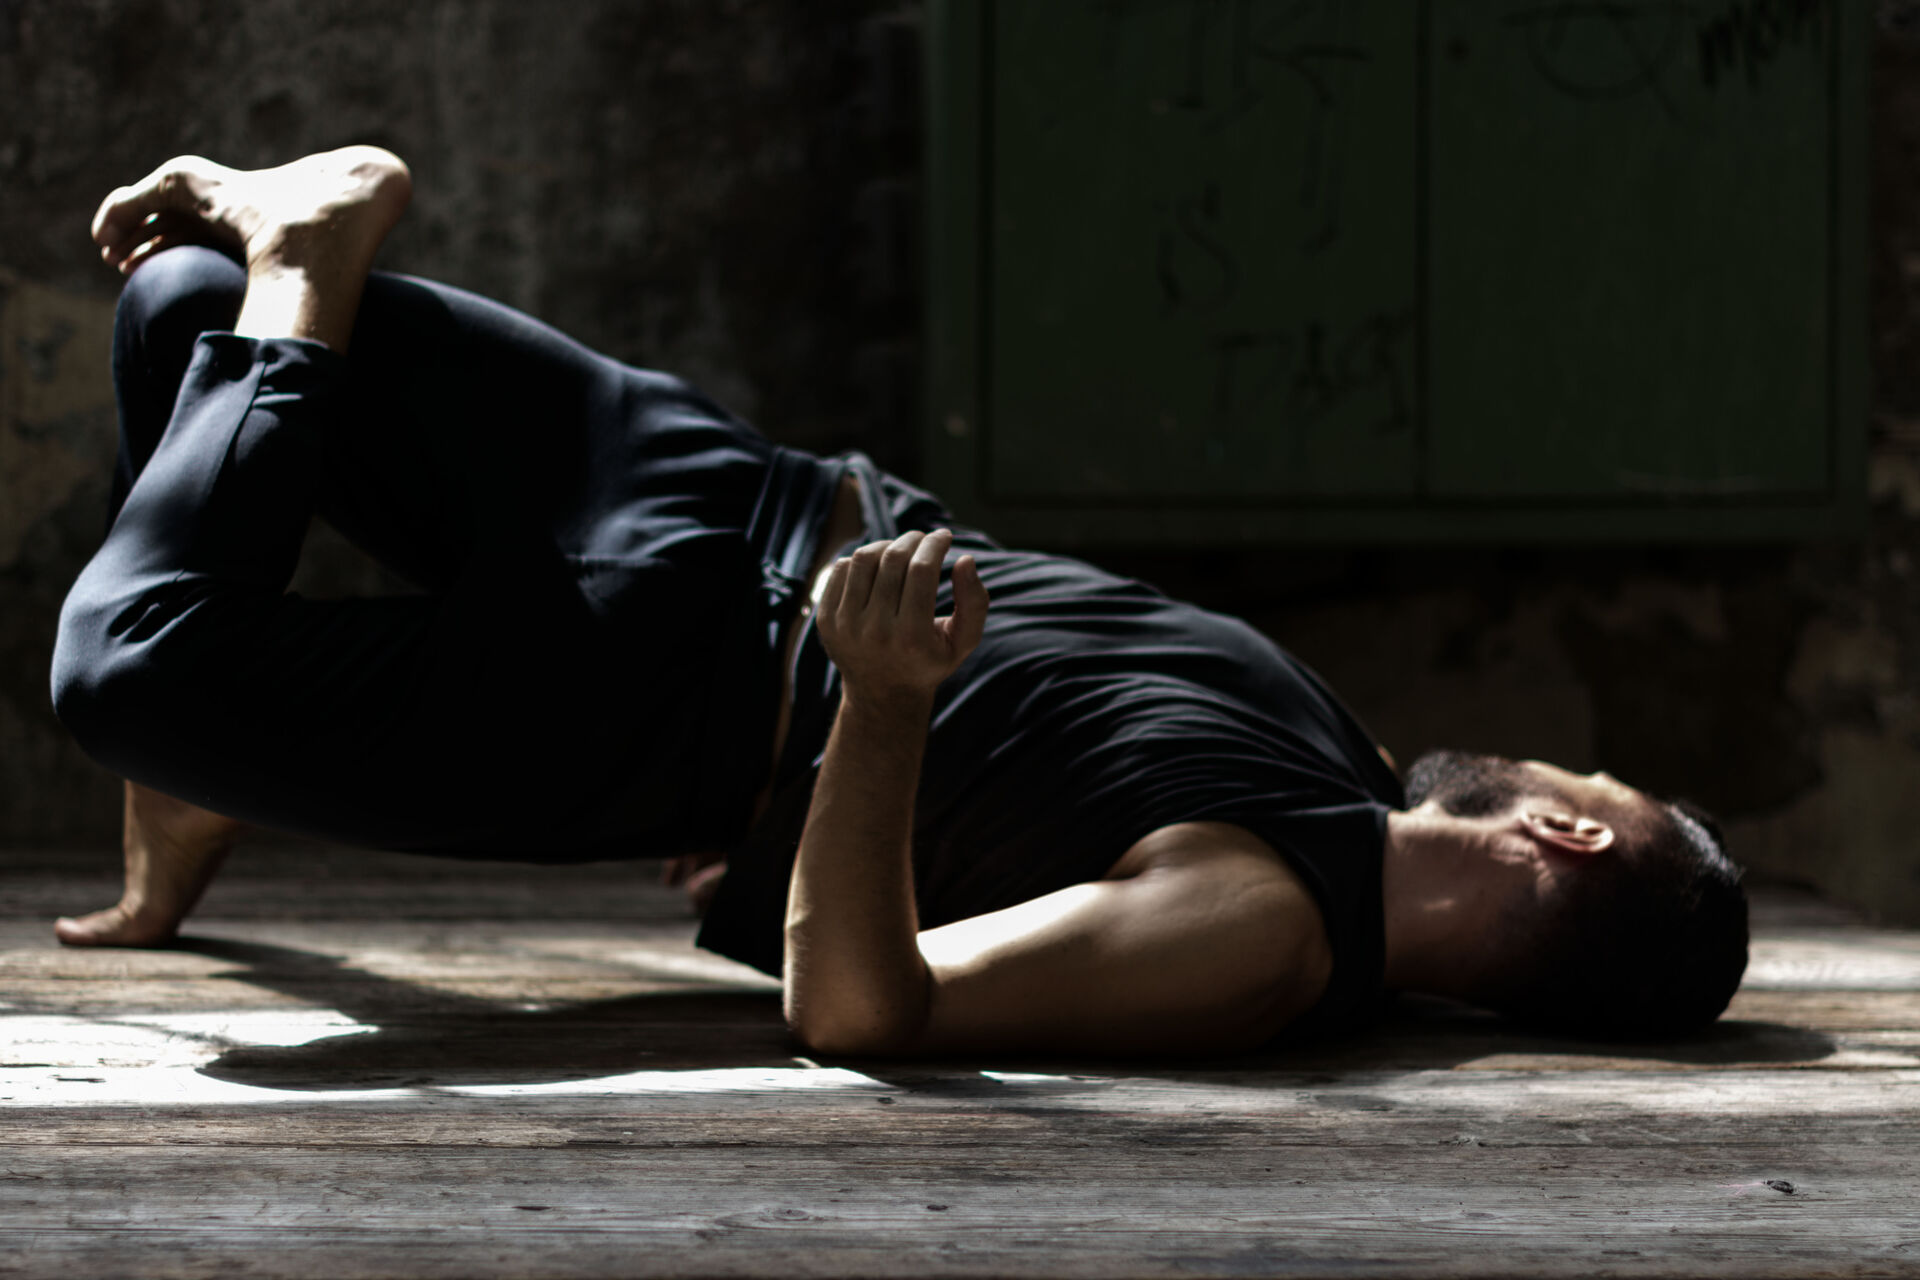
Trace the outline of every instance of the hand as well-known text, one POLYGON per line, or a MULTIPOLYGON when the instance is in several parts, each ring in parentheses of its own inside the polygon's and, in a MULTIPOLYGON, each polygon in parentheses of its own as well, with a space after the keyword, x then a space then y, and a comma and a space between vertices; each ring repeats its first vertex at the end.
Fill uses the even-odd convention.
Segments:
POLYGON ((983 633, 989 598, 973 556, 961 555, 953 567, 954 614, 944 618, 934 618, 940 568, 953 540, 951 530, 911 531, 890 542, 872 542, 833 564, 817 607, 816 626, 825 649, 840 670, 848 694, 881 698, 909 697, 930 699, 937 688, 977 646, 983 633))

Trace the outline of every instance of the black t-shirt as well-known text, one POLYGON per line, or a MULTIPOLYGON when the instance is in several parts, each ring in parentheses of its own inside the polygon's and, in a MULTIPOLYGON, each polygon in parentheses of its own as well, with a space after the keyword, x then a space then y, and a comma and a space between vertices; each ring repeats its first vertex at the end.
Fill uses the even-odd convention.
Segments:
MULTIPOLYGON (((913 849, 916 898, 923 929, 1002 908, 1102 876, 1141 836, 1173 823, 1211 819, 1243 826, 1273 846, 1306 882, 1322 911, 1335 960, 1328 992, 1296 1029, 1331 1030, 1362 1020, 1380 996, 1384 963, 1380 871, 1387 813, 1403 804, 1401 785, 1365 730, 1316 675, 1252 627, 1068 557, 1006 550, 979 533, 957 527, 955 554, 973 553, 993 599, 983 642, 938 692, 916 804, 913 849)), ((838 677, 809 627, 796 660, 794 717, 768 812, 729 857, 729 868, 699 938, 701 945, 778 975, 788 880, 838 696, 838 677)), ((868 515, 869 537, 891 536, 887 529, 953 525, 923 493, 870 470, 861 479, 884 484, 891 510, 868 515)), ((940 610, 951 609, 951 582, 942 578, 940 610)))

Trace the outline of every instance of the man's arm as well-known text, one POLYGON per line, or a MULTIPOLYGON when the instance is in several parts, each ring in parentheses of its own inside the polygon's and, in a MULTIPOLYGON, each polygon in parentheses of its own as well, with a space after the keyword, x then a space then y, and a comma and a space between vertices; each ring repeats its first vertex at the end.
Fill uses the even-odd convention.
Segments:
POLYGON ((1222 823, 1184 823, 1160 829, 1137 842, 1105 879, 923 933, 918 931, 911 872, 912 812, 935 689, 977 643, 988 603, 970 557, 955 564, 955 616, 933 619, 934 587, 950 538, 943 531, 870 545, 833 567, 816 623, 843 676, 843 694, 794 868, 786 930, 786 1012, 803 1042, 824 1053, 901 1054, 992 1048, 1130 1053, 1227 1051, 1260 1043, 1313 1003, 1331 973, 1330 953, 1318 909, 1302 884, 1272 848, 1242 828, 1222 823))
POLYGON ((792 878, 785 932, 785 1004, 788 1023, 807 1044, 823 1051, 882 1051, 911 1043, 926 1022, 932 976, 917 949, 910 846, 914 803, 935 690, 979 642, 989 601, 972 557, 961 557, 954 569, 955 615, 934 619, 939 570, 953 535, 941 530, 868 545, 834 564, 817 607, 816 627, 842 675, 842 696, 804 828, 792 878))
POLYGON ((918 945, 933 975, 930 1015, 909 1051, 923 1053, 992 1049, 1137 1056, 1226 1053, 1257 1047, 1311 1007, 1331 977, 1331 953, 1313 897, 1271 847, 1245 829, 1223 823, 1195 822, 1162 827, 1136 843, 1108 877, 922 933, 918 945))

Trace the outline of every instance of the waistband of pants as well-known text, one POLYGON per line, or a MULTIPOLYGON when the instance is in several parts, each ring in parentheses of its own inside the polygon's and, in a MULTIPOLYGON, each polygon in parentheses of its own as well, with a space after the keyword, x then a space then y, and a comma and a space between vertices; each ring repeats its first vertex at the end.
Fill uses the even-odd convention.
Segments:
POLYGON ((694 824, 711 847, 732 845, 746 835, 753 801, 772 767, 768 755, 776 724, 780 694, 779 660, 784 628, 796 614, 847 464, 775 444, 745 533, 746 571, 759 579, 737 595, 725 615, 718 641, 721 647, 707 693, 691 809, 694 824))

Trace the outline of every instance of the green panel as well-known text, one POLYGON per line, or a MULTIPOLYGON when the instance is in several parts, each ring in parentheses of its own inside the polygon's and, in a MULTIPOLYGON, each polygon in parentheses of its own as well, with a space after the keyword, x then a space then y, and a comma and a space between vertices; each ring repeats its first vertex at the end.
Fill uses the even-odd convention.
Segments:
POLYGON ((1753 4, 1690 5, 1664 0, 1579 5, 1441 3, 1433 21, 1430 162, 1430 491, 1437 497, 1526 497, 1825 495, 1829 487, 1828 429, 1833 368, 1830 252, 1834 91, 1831 9, 1818 4, 1768 4, 1764 31, 1743 20, 1753 4))
POLYGON ((1418 460, 1414 379, 1416 64, 1415 7, 1399 0, 1292 3, 1167 3, 1163 0, 1055 0, 991 4, 984 35, 990 72, 986 202, 992 231, 987 264, 988 484, 995 499, 1411 494, 1418 460))
POLYGON ((960 515, 1011 542, 1070 547, 1268 542, 1726 541, 1811 538, 1859 531, 1864 519, 1866 412, 1866 11, 1836 0, 929 0, 929 319, 926 480, 960 515))

